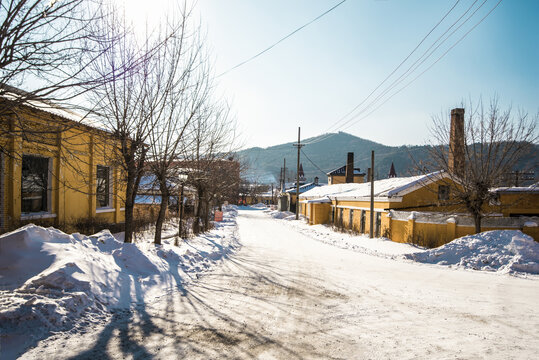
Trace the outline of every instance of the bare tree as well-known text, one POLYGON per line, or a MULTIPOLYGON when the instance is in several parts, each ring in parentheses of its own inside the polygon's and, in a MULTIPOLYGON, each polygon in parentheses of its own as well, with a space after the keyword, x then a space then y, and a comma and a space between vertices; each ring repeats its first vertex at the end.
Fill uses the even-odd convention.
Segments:
MULTIPOLYGON (((469 104, 465 124, 454 126, 449 123, 446 117, 434 117, 431 131, 430 164, 426 164, 429 168, 443 170, 447 175, 446 180, 452 205, 464 207, 474 219, 476 233, 481 232, 481 221, 487 209, 487 205, 494 195, 492 189, 503 184, 504 180, 522 158, 529 156, 532 145, 538 141, 537 126, 539 115, 531 116, 521 111, 514 115, 511 108, 501 110, 497 99, 493 99, 486 108, 480 100, 476 106, 469 104)), ((464 116, 464 109, 453 109, 460 114, 452 114, 452 116, 464 116)))
POLYGON ((156 76, 161 76, 155 70, 155 63, 164 40, 160 37, 143 39, 141 44, 136 38, 118 9, 113 8, 102 20, 100 26, 108 36, 103 42, 99 43, 101 56, 88 69, 89 77, 102 78, 110 78, 110 81, 104 81, 89 93, 89 102, 93 103, 104 127, 114 135, 117 141, 117 149, 108 155, 121 168, 124 178, 125 194, 125 242, 132 242, 133 234, 133 211, 138 188, 144 171, 150 133, 158 118, 154 115, 163 108, 164 95, 160 93, 161 88, 156 88, 156 76))
POLYGON ((229 201, 231 191, 237 194, 240 180, 239 174, 240 170, 239 162, 235 161, 232 155, 236 149, 236 138, 235 123, 231 117, 229 106, 225 103, 209 103, 202 110, 200 115, 191 124, 191 145, 186 149, 185 158, 185 165, 191 169, 189 176, 189 182, 196 189, 198 197, 198 205, 195 212, 195 220, 193 224, 193 231, 196 234, 209 228, 209 214, 211 205, 214 200, 222 200, 226 196, 229 201))
POLYGON ((153 126, 149 134, 148 168, 155 178, 161 195, 160 208, 156 222, 154 242, 161 245, 161 233, 171 192, 178 189, 179 185, 177 180, 180 172, 185 171, 178 163, 190 140, 186 133, 191 130, 187 128, 192 121, 201 115, 202 108, 209 100, 210 87, 208 62, 203 49, 202 42, 199 37, 200 32, 199 28, 190 29, 188 22, 190 15, 186 9, 181 9, 181 16, 168 22, 174 24, 180 24, 177 29, 171 29, 175 35, 166 40, 153 57, 153 69, 154 73, 152 91, 149 95, 160 97, 158 108, 151 114, 153 126))
MULTIPOLYGON (((59 131, 58 126, 54 128, 29 126, 25 119, 17 116, 21 104, 27 105, 31 100, 34 108, 44 107, 48 110, 51 106, 51 100, 66 107, 65 102, 81 94, 83 84, 89 86, 89 79, 80 76, 83 69, 95 59, 94 44, 101 36, 99 31, 88 31, 89 25, 100 17, 100 1, 70 0, 59 1, 41 0, 10 0, 0 2, 0 99, 0 117, 9 117, 13 123, 8 127, 3 125, 0 129, 0 134, 19 135, 29 133, 35 137, 46 137, 59 131), (21 86, 27 88, 23 91, 19 90, 21 86)), ((0 151, 10 156, 14 155, 0 145, 0 151)), ((95 83, 95 78, 90 81, 95 83)))

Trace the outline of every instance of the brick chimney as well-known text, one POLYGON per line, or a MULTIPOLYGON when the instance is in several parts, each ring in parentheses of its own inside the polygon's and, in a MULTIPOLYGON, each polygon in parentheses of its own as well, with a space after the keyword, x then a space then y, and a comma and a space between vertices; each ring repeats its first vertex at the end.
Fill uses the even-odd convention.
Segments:
POLYGON ((448 171, 454 174, 458 177, 463 177, 465 164, 465 152, 464 129, 464 114, 465 110, 462 108, 456 108, 451 110, 450 138, 449 141, 448 167, 448 171))
POLYGON ((348 152, 347 156, 347 160, 345 174, 345 182, 348 183, 353 183, 354 181, 354 153, 352 152, 348 152))

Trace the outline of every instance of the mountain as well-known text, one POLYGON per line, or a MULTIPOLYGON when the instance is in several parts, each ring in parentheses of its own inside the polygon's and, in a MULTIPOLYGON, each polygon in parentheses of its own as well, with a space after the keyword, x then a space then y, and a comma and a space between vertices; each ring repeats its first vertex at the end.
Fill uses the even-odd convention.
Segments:
MULTIPOLYGON (((323 135, 303 140, 304 145, 300 158, 307 180, 311 180, 317 175, 322 183, 327 181, 326 173, 336 168, 346 164, 347 152, 354 152, 354 166, 360 168, 365 174, 370 166, 371 150, 375 150, 375 178, 386 178, 393 160, 398 175, 409 175, 408 170, 413 168, 413 162, 409 154, 422 159, 426 158, 427 150, 426 146, 406 146, 396 147, 388 146, 368 140, 360 138, 344 132, 337 132, 323 135)), ((280 170, 283 165, 283 159, 286 159, 287 175, 291 177, 295 176, 297 157, 297 151, 292 142, 266 148, 254 147, 238 152, 239 157, 248 165, 247 176, 250 180, 267 183, 273 182, 278 183, 280 170)))
MULTIPOLYGON (((346 164, 347 152, 354 152, 354 167, 359 167, 361 171, 366 173, 371 161, 371 150, 375 151, 375 179, 387 178, 392 161, 398 176, 407 176, 413 174, 416 162, 423 162, 428 159, 428 146, 388 146, 368 140, 343 132, 337 132, 302 140, 305 145, 302 149, 300 160, 303 166, 306 178, 309 182, 317 175, 321 182, 328 182, 325 173, 346 164)), ((278 183, 280 170, 283 165, 283 159, 286 159, 287 175, 291 181, 295 180, 297 156, 297 149, 291 142, 266 148, 255 147, 242 150, 238 152, 239 158, 248 165, 245 176, 250 180, 262 183, 278 183)), ((537 174, 539 159, 539 146, 535 145, 534 150, 526 160, 518 164, 517 168, 534 168, 537 174)))

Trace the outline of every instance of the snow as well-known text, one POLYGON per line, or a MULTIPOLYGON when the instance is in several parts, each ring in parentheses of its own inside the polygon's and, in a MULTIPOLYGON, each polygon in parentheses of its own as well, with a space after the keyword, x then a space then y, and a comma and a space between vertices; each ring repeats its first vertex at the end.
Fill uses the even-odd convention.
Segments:
POLYGON ((406 255, 411 259, 418 262, 443 265, 449 265, 477 270, 492 271, 497 271, 501 273, 513 273, 517 272, 533 274, 539 274, 539 244, 531 237, 518 230, 495 230, 458 238, 440 247, 422 252, 406 255))
MULTIPOLYGON (((429 183, 448 176, 441 172, 434 172, 429 174, 409 177, 400 177, 378 180, 374 182, 374 196, 378 198, 384 198, 401 196, 429 183)), ((310 190, 301 195, 300 198, 320 198, 325 197, 334 198, 340 200, 370 197, 371 189, 371 182, 364 183, 349 183, 324 186, 310 190)))
MULTIPOLYGON (((149 302, 173 290, 183 290, 186 284, 197 278, 199 273, 206 271, 219 261, 238 248, 236 217, 237 211, 235 206, 225 208, 223 221, 215 224, 215 229, 203 235, 182 241, 180 246, 173 246, 174 238, 165 239, 162 246, 152 244, 153 234, 149 233, 135 243, 127 244, 118 240, 107 230, 88 236, 75 233, 70 235, 53 228, 45 228, 31 224, 0 236, 0 328, 2 336, 0 346, 2 353, 14 355, 32 339, 26 339, 31 328, 34 338, 43 337, 49 332, 72 329, 82 316, 90 323, 99 323, 107 320, 115 309, 129 309, 138 303, 149 302)), ((177 231, 172 223, 168 232, 177 231)))
MULTIPOLYGON (((484 232, 479 234, 462 237, 435 249, 427 249, 411 244, 394 242, 386 238, 369 238, 367 234, 357 234, 335 231, 330 225, 310 225, 304 221, 285 222, 288 226, 321 242, 357 252, 395 260, 412 260, 416 262, 449 266, 468 269, 497 272, 501 274, 511 274, 519 276, 529 276, 529 274, 539 274, 539 243, 534 241, 534 239, 518 230, 500 230, 484 232)), ((294 213, 267 210, 266 213, 275 219, 295 220, 294 213)), ((410 218, 414 218, 414 212, 411 212, 410 218)))
POLYGON ((267 205, 263 203, 258 203, 254 205, 251 205, 252 208, 257 209, 266 209, 267 207, 267 205))
MULTIPOLYGON (((22 359, 76 358, 81 359, 185 358, 206 359, 222 358, 247 359, 325 359, 329 358, 360 359, 476 359, 535 358, 539 350, 538 319, 535 315, 539 296, 538 277, 523 278, 486 271, 469 271, 459 268, 414 262, 406 259, 395 250, 400 246, 403 253, 423 250, 381 239, 368 239, 343 233, 335 233, 328 227, 320 225, 310 227, 302 221, 281 221, 271 217, 274 213, 242 207, 238 217, 238 235, 242 248, 203 276, 196 278, 185 287, 173 289, 165 295, 143 303, 126 311, 116 311, 107 324, 97 323, 76 331, 61 331, 36 343, 22 355, 22 359), (340 238, 363 246, 353 251, 336 247, 343 243, 340 238), (321 239, 336 240, 335 244, 324 243, 321 239), (379 255, 371 256, 368 252, 369 247, 379 255), (313 241, 313 236, 320 236, 320 241, 313 241)), ((284 213, 286 220, 294 214, 284 213)))
POLYGON ((361 235, 344 232, 335 231, 331 226, 322 224, 314 225, 310 225, 303 220, 307 219, 302 215, 299 216, 302 221, 290 221, 295 219, 295 213, 284 211, 285 212, 268 210, 264 212, 275 219, 282 219, 287 220, 286 225, 318 241, 345 249, 386 258, 395 258, 399 255, 408 254, 422 248, 409 244, 397 243, 385 238, 375 238, 371 239, 368 235, 362 234, 361 235))

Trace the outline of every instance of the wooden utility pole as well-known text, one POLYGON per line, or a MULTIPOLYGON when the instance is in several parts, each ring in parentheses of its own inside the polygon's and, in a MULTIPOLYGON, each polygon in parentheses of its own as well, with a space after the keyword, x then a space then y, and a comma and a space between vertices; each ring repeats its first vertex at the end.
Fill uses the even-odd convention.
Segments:
POLYGON ((286 158, 282 159, 284 160, 283 171, 283 186, 282 191, 284 192, 286 189, 286 158))
POLYGON ((299 193, 300 189, 299 178, 300 155, 300 150, 303 145, 304 147, 304 145, 300 143, 300 127, 298 127, 298 142, 297 144, 293 144, 293 146, 297 147, 297 166, 296 187, 296 220, 300 219, 299 218, 299 193))
POLYGON ((370 238, 374 238, 374 149, 371 153, 371 166, 370 177, 371 187, 370 206, 370 230, 369 232, 370 238))

